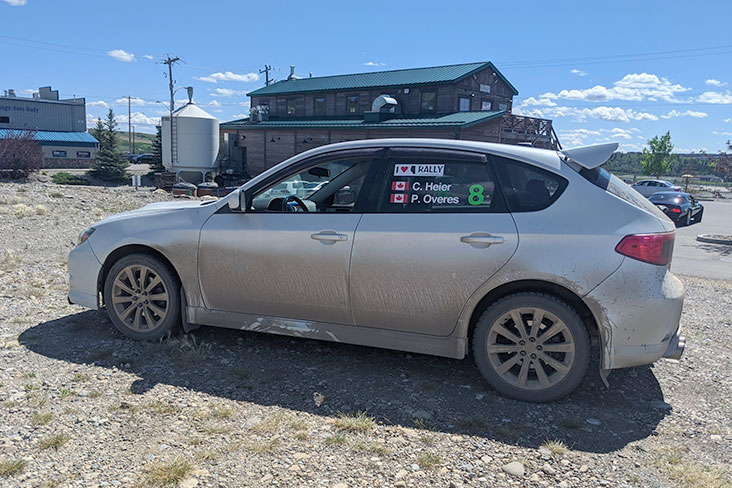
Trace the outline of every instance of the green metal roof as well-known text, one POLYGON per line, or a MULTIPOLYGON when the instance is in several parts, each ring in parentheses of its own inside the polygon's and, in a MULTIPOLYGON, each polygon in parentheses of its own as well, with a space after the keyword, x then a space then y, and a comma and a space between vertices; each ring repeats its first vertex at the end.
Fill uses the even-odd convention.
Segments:
POLYGON ((467 127, 505 115, 506 111, 473 111, 471 112, 458 112, 439 116, 427 117, 394 118, 378 122, 366 122, 361 119, 322 119, 318 120, 310 119, 273 120, 258 122, 254 122, 247 118, 227 122, 220 124, 220 129, 378 129, 391 128, 395 129, 416 128, 447 128, 451 127, 460 128, 467 127))
POLYGON ((518 91, 497 69, 490 61, 462 64, 362 73, 294 79, 280 81, 250 92, 247 96, 278 95, 296 93, 347 90, 396 86, 402 86, 406 87, 423 84, 437 84, 455 82, 483 69, 488 68, 492 69, 508 86, 512 90, 514 95, 518 95, 518 91))
MULTIPOLYGON (((34 139, 42 143, 72 143, 86 146, 89 145, 95 146, 98 142, 92 135, 87 132, 73 132, 51 131, 39 131, 35 131, 34 139)), ((27 131, 16 129, 0 129, 0 138, 6 138, 10 133, 18 135, 27 131)))

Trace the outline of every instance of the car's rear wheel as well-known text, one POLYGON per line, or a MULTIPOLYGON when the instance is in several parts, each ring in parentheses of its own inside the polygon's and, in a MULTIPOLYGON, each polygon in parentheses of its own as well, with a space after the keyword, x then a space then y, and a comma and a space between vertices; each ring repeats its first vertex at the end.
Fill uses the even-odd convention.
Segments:
POLYGON ((104 294, 105 304, 109 317, 116 328, 125 335, 136 340, 156 340, 170 333, 180 322, 180 299, 179 294, 180 284, 175 274, 166 264, 152 256, 141 254, 134 254, 123 257, 112 266, 105 281, 104 294))
POLYGON ((576 311, 564 301, 538 292, 525 292, 507 296, 492 304, 478 320, 473 337, 473 349, 477 365, 488 382, 501 393, 520 400, 534 402, 552 401, 568 394, 580 384, 588 367, 590 348, 588 333, 576 311))
POLYGON ((684 222, 684 226, 689 226, 691 223, 691 210, 688 210, 684 222))
POLYGON ((699 211, 699 212, 695 218, 695 222, 698 223, 702 221, 703 213, 703 209, 699 211))

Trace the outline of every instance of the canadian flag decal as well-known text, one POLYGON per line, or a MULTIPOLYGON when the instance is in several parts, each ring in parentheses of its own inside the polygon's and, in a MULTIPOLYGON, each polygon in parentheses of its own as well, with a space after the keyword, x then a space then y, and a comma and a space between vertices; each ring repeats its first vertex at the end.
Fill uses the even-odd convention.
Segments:
POLYGON ((407 194, 401 193, 395 193, 391 194, 390 202, 392 203, 403 204, 407 203, 407 194))
POLYGON ((408 191, 409 189, 409 182, 407 181, 393 181, 392 184, 392 191, 408 191))

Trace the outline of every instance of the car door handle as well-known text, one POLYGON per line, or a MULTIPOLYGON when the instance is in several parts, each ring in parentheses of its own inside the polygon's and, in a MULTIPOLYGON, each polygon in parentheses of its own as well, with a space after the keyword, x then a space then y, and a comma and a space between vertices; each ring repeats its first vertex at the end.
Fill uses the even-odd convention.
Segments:
POLYGON ((341 241, 347 241, 349 237, 345 234, 341 234, 333 232, 321 232, 319 233, 311 234, 311 238, 315 240, 322 241, 336 242, 341 241))
POLYGON ((501 236, 497 236, 482 234, 473 234, 469 235, 460 237, 460 241, 464 243, 481 245, 488 246, 496 244, 500 244, 504 243, 505 239, 501 236))

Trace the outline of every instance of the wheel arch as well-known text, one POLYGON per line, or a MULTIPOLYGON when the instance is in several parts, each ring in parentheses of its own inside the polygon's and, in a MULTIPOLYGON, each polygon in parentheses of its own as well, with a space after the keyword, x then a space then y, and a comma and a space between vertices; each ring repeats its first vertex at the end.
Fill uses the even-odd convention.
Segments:
POLYGON ((466 351, 470 351, 472 338, 475 327, 481 315, 495 302, 508 295, 519 292, 538 292, 553 296, 565 301, 577 311, 589 333, 592 346, 601 345, 601 337, 596 318, 586 303, 573 291, 559 284, 541 280, 518 280, 502 284, 490 290, 478 303, 474 308, 471 314, 466 334, 466 351))
POLYGON ((166 264, 175 274, 179 282, 182 283, 180 274, 171 261, 160 251, 150 246, 138 244, 130 244, 120 247, 108 254, 99 272, 97 283, 97 292, 101 297, 101 304, 104 305, 104 284, 110 270, 116 261, 124 257, 133 254, 145 254, 157 258, 166 264))

